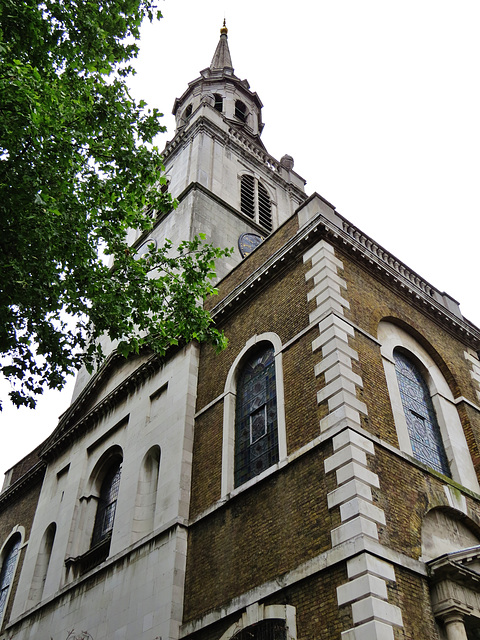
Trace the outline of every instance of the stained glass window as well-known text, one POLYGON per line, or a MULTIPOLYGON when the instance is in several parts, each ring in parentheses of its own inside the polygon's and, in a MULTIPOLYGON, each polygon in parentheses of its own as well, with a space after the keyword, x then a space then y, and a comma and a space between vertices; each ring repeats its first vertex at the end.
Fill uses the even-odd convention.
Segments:
POLYGON ((450 475, 447 459, 437 419, 428 387, 416 363, 402 352, 394 349, 394 358, 398 383, 412 448, 413 456, 420 461, 445 475, 450 475))
POLYGON ((12 582, 18 554, 21 542, 21 537, 18 533, 13 536, 10 542, 9 548, 5 556, 0 573, 0 618, 3 615, 10 587, 12 582))
POLYGON ((235 487, 239 486, 271 466, 278 461, 278 440, 276 394, 274 349, 270 344, 253 353, 242 367, 238 381, 237 388, 235 432, 235 487))
POLYGON ((101 487, 94 528, 92 539, 92 546, 106 538, 113 528, 120 479, 121 471, 121 462, 117 462, 116 464, 112 465, 105 476, 101 487))

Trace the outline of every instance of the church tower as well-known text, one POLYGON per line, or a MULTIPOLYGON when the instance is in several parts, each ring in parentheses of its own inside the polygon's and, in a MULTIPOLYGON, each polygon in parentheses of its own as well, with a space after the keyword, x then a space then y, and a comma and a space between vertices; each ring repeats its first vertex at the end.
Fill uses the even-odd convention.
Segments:
POLYGON ((169 238, 175 243, 201 233, 218 246, 234 246, 234 254, 219 265, 218 294, 204 303, 230 342, 220 355, 208 344, 175 346, 164 356, 120 357, 113 351, 93 377, 80 374, 72 403, 48 441, 10 471, 0 501, 0 640, 65 640, 74 637, 101 640, 479 640, 480 629, 480 330, 464 317, 456 300, 433 286, 337 212, 334 206, 316 193, 307 198, 291 157, 272 158, 262 145, 262 101, 234 73, 224 25, 211 63, 175 102, 176 133, 164 152, 166 177, 179 208, 157 218, 152 232, 131 239, 134 249, 169 238))
POLYGON ((206 234, 206 241, 220 247, 235 247, 234 255, 218 265, 218 276, 222 277, 234 266, 242 260, 242 251, 239 247, 239 239, 244 233, 255 236, 246 238, 244 252, 251 249, 248 243, 264 238, 286 221, 306 198, 304 188, 305 182, 293 169, 293 159, 287 154, 279 161, 268 154, 261 139, 262 127, 262 103, 257 93, 252 91, 247 80, 242 80, 235 75, 228 44, 227 28, 224 23, 210 66, 202 70, 199 77, 192 81, 181 97, 175 100, 173 111, 176 121, 175 137, 164 149, 165 173, 170 191, 180 204, 174 214, 159 222, 152 235, 159 243, 165 238, 172 240, 174 244, 200 233, 206 234))
MULTIPOLYGON (((88 631, 95 640, 178 638, 183 608, 183 588, 186 560, 194 421, 198 380, 199 350, 197 343, 173 350, 163 358, 143 355, 126 360, 111 351, 101 369, 92 376, 80 370, 71 403, 50 438, 27 461, 9 474, 0 498, 6 506, 13 496, 18 500, 19 480, 24 488, 26 522, 17 523, 17 510, 9 511, 1 529, 2 561, 16 575, 15 584, 5 587, 0 620, 18 640, 53 637, 63 640, 71 629, 88 631)), ((201 233, 215 246, 234 247, 233 255, 218 264, 217 277, 223 277, 292 215, 305 198, 304 180, 293 171, 293 159, 285 155, 280 162, 268 154, 262 142, 262 104, 257 94, 234 73, 224 25, 211 63, 175 102, 176 132, 164 150, 164 164, 169 190, 178 202, 178 208, 157 218, 150 233, 130 235, 132 246, 141 252, 143 245, 171 240, 174 246, 201 233)))

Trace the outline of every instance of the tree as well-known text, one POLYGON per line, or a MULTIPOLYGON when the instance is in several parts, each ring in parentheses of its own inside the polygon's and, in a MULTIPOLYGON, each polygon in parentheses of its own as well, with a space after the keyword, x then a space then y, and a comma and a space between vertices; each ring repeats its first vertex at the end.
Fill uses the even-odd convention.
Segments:
POLYGON ((67 376, 84 363, 90 371, 104 354, 97 339, 104 334, 118 342, 118 350, 125 356, 146 347, 160 354, 180 340, 206 340, 222 348, 224 336, 216 330, 200 302, 213 291, 214 260, 229 253, 201 243, 198 238, 175 249, 168 243, 139 258, 126 242, 128 228, 146 231, 153 226, 152 216, 165 215, 175 203, 160 187, 164 183, 160 153, 150 144, 162 128, 159 111, 131 98, 125 81, 133 72, 130 61, 137 56, 140 24, 145 16, 151 21, 161 17, 150 0, 3 0, 0 9, 0 292, 0 354, 4 355, 1 372, 12 382, 11 400, 14 404, 35 407, 35 396, 42 393, 43 385, 61 389, 67 376), (106 265, 101 252, 113 258, 113 269, 106 265))

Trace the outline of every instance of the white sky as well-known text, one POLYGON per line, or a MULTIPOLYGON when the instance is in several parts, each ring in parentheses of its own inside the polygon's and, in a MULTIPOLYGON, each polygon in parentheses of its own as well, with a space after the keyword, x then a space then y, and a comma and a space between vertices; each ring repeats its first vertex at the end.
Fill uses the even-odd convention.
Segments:
MULTIPOLYGON (((269 153, 278 159, 287 152, 295 158, 295 170, 307 180, 307 193, 318 192, 352 222, 439 289, 459 300, 464 316, 480 325, 480 299, 477 288, 480 221, 478 182, 480 163, 480 2, 476 0, 299 0, 293 4, 265 0, 234 2, 226 0, 158 0, 165 18, 160 23, 144 28, 133 93, 164 112, 168 133, 158 141, 159 148, 174 136, 173 102, 212 60, 224 15, 228 23, 230 52, 237 77, 246 78, 262 100, 265 129, 262 137, 269 153)), ((1 417, 0 474, 44 439, 56 425, 58 415, 68 407, 73 385, 63 392, 42 398, 36 411, 16 410, 6 405, 1 417)))

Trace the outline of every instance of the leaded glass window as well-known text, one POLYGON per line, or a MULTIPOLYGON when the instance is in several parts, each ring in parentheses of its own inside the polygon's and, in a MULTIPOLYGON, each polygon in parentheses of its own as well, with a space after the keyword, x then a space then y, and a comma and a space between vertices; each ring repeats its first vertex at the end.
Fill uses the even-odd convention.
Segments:
POLYGON ((106 474, 101 487, 94 528, 92 539, 92 546, 100 542, 109 536, 113 528, 121 473, 121 462, 117 462, 116 464, 112 465, 106 474))
POLYGON ((0 573, 0 618, 2 617, 5 607, 10 587, 12 582, 18 554, 21 542, 21 536, 17 532, 13 537, 9 544, 9 548, 5 556, 0 573))
POLYGON ((440 431, 432 401, 427 384, 415 362, 401 351, 394 349, 394 356, 397 378, 413 454, 415 458, 439 472, 446 475, 450 475, 447 459, 440 431))
POLYGON ((278 461, 278 439, 275 370, 274 348, 269 344, 254 352, 245 363, 241 370, 237 386, 235 436, 235 487, 239 486, 262 472, 278 461))

